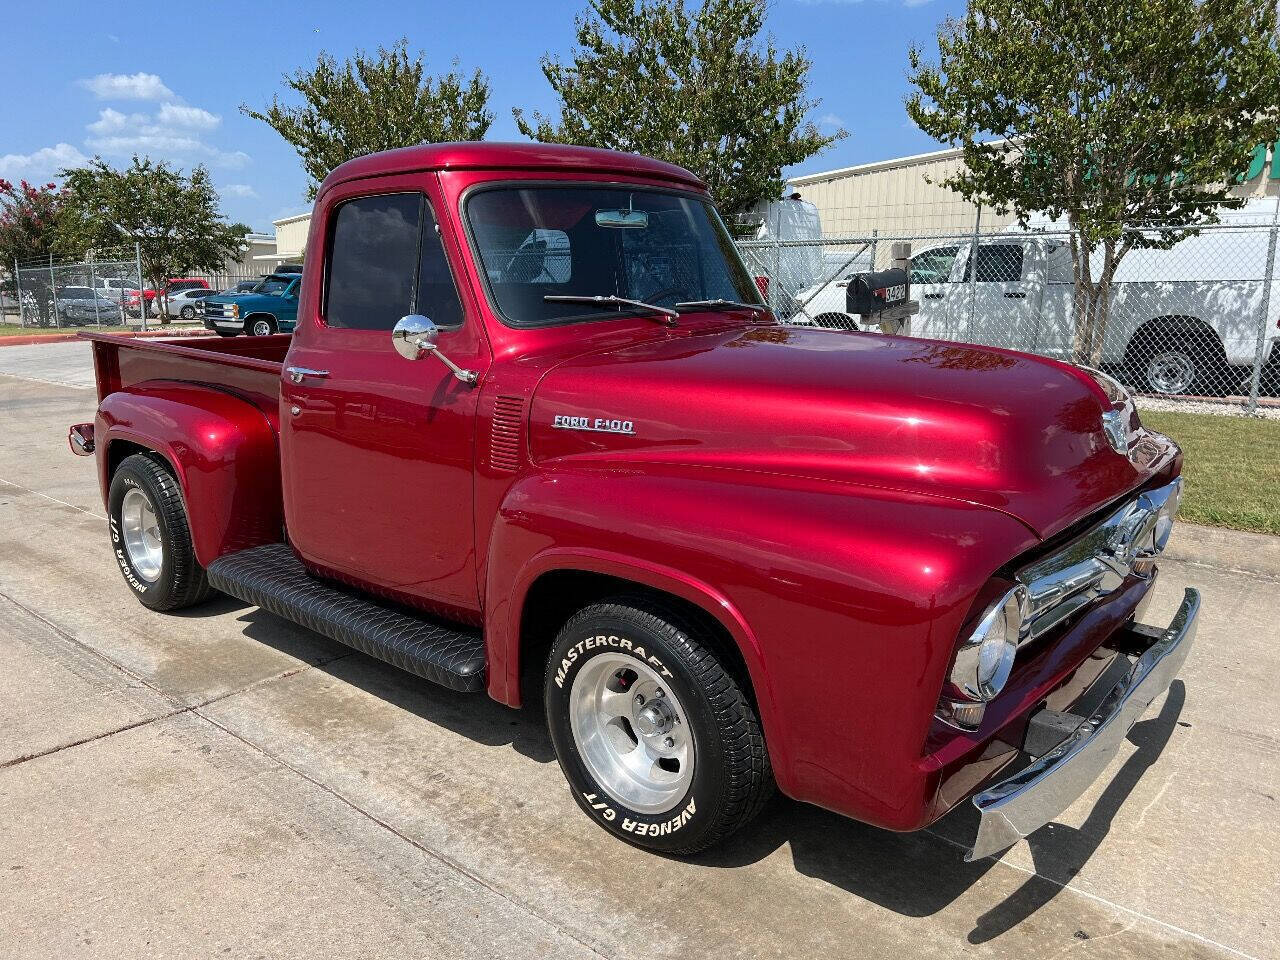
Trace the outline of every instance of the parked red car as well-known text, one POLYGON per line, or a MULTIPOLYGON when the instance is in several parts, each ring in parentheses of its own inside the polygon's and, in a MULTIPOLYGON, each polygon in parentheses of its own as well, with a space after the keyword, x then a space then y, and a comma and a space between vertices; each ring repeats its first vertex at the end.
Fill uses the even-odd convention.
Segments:
MULTIPOLYGON (((208 280, 198 278, 171 278, 165 285, 160 294, 166 297, 180 291, 190 289, 211 289, 208 280)), ((154 289, 145 288, 140 293, 136 290, 130 290, 126 302, 126 307, 128 311, 135 314, 140 312, 140 299, 145 300, 149 307, 158 295, 154 289)))
POLYGON ((174 611, 223 590, 434 682, 518 706, 529 689, 544 700, 551 740, 579 807, 612 834, 652 849, 687 854, 719 841, 750 820, 773 789, 891 830, 921 829, 972 796, 981 814, 972 857, 995 853, 1056 817, 1107 766, 1134 720, 1168 687, 1191 646, 1200 600, 1191 589, 1167 629, 1139 625, 1179 503, 1181 454, 1171 439, 1144 428, 1124 391, 1104 376, 1060 362, 987 347, 777 325, 741 262, 703 184, 686 170, 642 157, 577 147, 475 143, 407 148, 345 162, 320 187, 308 245, 325 263, 304 273, 295 335, 173 342, 92 335, 100 404, 95 421, 70 428, 72 449, 96 455, 115 557, 129 586, 149 608, 174 611))

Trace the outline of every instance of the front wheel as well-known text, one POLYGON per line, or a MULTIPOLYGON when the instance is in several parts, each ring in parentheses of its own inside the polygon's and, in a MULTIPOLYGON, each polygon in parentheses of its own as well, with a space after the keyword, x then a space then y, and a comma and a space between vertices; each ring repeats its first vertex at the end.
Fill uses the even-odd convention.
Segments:
POLYGON ((250 328, 250 333, 254 336, 267 336, 276 333, 276 326, 274 321, 270 318, 255 318, 252 322, 250 328))
POLYGON ((751 820, 772 793, 773 780, 759 722, 750 701, 706 645, 706 633, 676 611, 644 598, 622 597, 587 607, 568 621, 552 646, 543 683, 547 720, 559 763, 579 807, 608 831, 634 845, 672 854, 692 854, 723 840, 751 820))
POLYGON ((187 515, 177 482, 165 464, 149 454, 134 454, 125 459, 113 475, 108 498, 108 515, 113 552, 124 579, 144 605, 155 610, 175 610, 202 602, 212 595, 204 570, 195 558, 187 515))
POLYGON ((194 307, 188 305, 181 308, 180 313, 181 318, 185 320, 191 320, 195 318, 195 311, 194 307))

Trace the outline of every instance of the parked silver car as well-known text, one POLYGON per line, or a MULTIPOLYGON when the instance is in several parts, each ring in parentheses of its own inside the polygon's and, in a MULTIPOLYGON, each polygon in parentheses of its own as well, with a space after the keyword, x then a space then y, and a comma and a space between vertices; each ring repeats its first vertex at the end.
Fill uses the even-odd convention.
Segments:
POLYGON ((81 325, 97 323, 118 324, 123 323, 123 313, 120 303, 86 286, 69 286, 57 289, 54 306, 58 321, 66 325, 81 325))

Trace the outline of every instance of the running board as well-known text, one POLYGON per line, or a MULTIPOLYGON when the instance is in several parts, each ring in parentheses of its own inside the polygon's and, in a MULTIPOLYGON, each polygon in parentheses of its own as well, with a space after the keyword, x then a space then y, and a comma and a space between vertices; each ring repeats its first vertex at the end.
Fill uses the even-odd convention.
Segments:
POLYGON ((482 634, 463 630, 376 601, 350 589, 311 576, 288 545, 280 543, 251 548, 218 558, 207 569, 209 583, 217 589, 430 681, 458 691, 477 692, 485 688, 485 652, 482 634))

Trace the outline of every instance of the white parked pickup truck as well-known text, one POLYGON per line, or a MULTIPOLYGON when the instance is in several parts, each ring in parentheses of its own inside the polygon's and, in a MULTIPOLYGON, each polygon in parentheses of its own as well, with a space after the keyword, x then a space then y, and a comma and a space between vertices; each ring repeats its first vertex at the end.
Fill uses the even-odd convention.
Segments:
MULTIPOLYGON (((1101 362, 1122 367, 1145 388, 1165 394, 1200 393, 1234 387, 1254 360, 1262 308, 1267 240, 1267 230, 1214 230, 1186 239, 1169 251, 1143 250, 1130 252, 1117 271, 1101 362)), ((922 305, 909 330, 913 335, 991 345, 1065 358, 1071 357, 1074 331, 1073 277, 1070 251, 1063 239, 1030 237, 1025 239, 1004 237, 978 242, 975 283, 970 283, 970 243, 946 244, 917 251, 911 260, 912 296, 922 305)), ((1277 288, 1266 321, 1264 359, 1275 349, 1280 292, 1277 288)))
MULTIPOLYGON (((1118 269, 1103 350, 1103 364, 1123 369, 1137 386, 1167 395, 1234 390, 1247 376, 1256 354, 1265 284, 1271 201, 1255 201, 1224 224, 1183 240, 1172 249, 1131 251, 1118 269)), ((977 281, 970 284, 971 242, 942 242, 915 249, 910 263, 911 298, 920 302, 920 313, 910 321, 910 335, 1002 347, 1070 359, 1073 345, 1073 273, 1069 247, 1062 235, 1030 233, 1023 237, 1006 234, 978 241, 977 281)), ((870 268, 858 261, 820 289, 804 290, 795 298, 804 305, 789 322, 850 329, 868 329, 844 308, 849 276, 870 268)), ((1280 284, 1274 285, 1264 328, 1264 361, 1280 364, 1280 284)), ((1272 266, 1273 281, 1280 280, 1279 261, 1272 266)))

